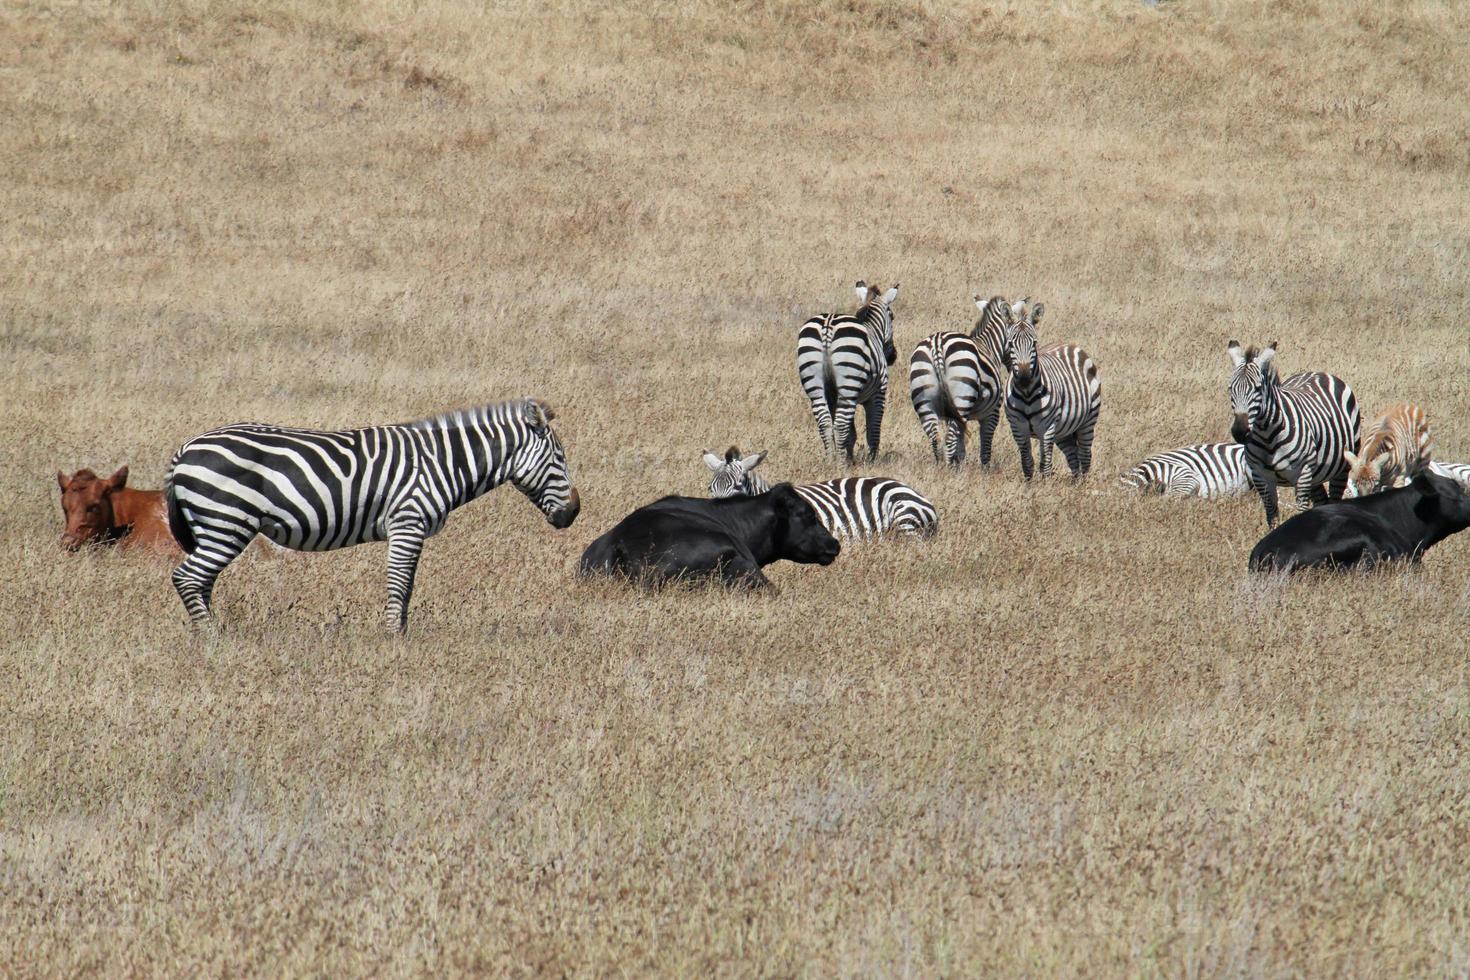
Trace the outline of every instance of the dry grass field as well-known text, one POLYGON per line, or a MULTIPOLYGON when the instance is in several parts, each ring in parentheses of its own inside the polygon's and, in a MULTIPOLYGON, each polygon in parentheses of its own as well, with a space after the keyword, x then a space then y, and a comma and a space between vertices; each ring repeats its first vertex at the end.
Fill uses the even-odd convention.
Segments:
POLYGON ((1264 524, 1256 500, 1192 506, 1122 495, 1115 475, 1148 452, 1228 434, 1226 338, 1282 341, 1281 367, 1342 374, 1369 413, 1400 397, 1428 407, 1442 459, 1470 460, 1469 6, 1453 3, 1065 3, 1047 10, 926 0, 696 0, 638 4, 57 2, 0 10, 0 629, 0 962, 6 975, 320 973, 1385 975, 1470 973, 1470 535, 1445 543, 1418 568, 1342 578, 1251 579, 1243 565, 1264 524), (576 583, 579 551, 631 508, 667 492, 702 493, 701 448, 769 449, 768 477, 829 478, 794 370, 795 331, 806 314, 848 306, 857 277, 904 283, 895 311, 901 361, 924 334, 970 324, 974 291, 1044 300, 1043 337, 1081 342, 1100 363, 1105 395, 1093 478, 1025 486, 1004 428, 993 473, 937 471, 900 383, 873 472, 910 480, 941 508, 937 539, 850 549, 832 568, 772 566, 775 597, 576 583), (55 469, 131 467, 135 486, 159 486, 171 451, 204 428, 240 419, 335 427, 393 421, 529 392, 553 404, 584 505, 576 526, 557 533, 510 487, 463 510, 425 550, 407 641, 379 634, 385 549, 244 558, 220 580, 218 639, 190 636, 164 564, 115 554, 60 555, 55 469))

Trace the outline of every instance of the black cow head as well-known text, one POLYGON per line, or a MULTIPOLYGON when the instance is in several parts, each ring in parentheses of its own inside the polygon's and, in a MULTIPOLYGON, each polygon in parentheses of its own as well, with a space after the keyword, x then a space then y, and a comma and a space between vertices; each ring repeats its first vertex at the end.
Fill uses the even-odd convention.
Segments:
POLYGON ((776 515, 774 542, 777 557, 795 562, 830 565, 841 551, 840 543, 819 521, 814 509, 789 486, 784 484, 772 489, 770 499, 776 515))
POLYGON ((1446 535, 1470 528, 1470 493, 1456 480, 1438 475, 1426 469, 1416 475, 1411 484, 1422 495, 1414 508, 1415 516, 1446 535))

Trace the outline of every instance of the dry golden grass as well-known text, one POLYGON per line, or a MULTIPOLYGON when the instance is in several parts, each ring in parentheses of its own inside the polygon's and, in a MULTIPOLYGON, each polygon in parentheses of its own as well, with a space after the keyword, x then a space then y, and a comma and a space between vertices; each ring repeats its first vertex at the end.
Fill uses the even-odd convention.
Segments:
POLYGON ((0 955, 8 973, 601 973, 1462 974, 1470 969, 1468 539, 1445 543, 1419 569, 1282 583, 1243 572, 1263 522, 1257 501, 1180 507, 1114 493, 1115 473, 1148 452, 1227 433, 1225 339, 1283 341, 1282 367, 1339 372, 1370 411, 1402 397, 1428 406, 1442 458, 1470 460, 1467 327, 1469 7, 1451 3, 1072 3, 1053 10, 867 0, 589 5, 62 3, 0 13, 0 277, 4 738, 0 752, 0 955), (936 472, 900 384, 874 471, 908 479, 937 501, 944 526, 930 545, 855 548, 830 569, 776 566, 772 599, 697 590, 648 595, 571 580, 579 550, 631 508, 665 492, 702 490, 701 447, 767 448, 769 476, 828 477, 794 370, 794 333, 804 314, 849 304, 854 278, 900 279, 898 346, 971 321, 970 293, 1030 294, 1048 303, 1045 337, 1081 342, 1100 362, 1105 394, 1094 479, 1024 487, 1007 436, 994 474, 936 472), (523 393, 555 405, 585 507, 577 525, 557 534, 510 488, 468 508, 425 551, 407 642, 379 636, 384 549, 244 559, 220 580, 221 638, 190 637, 164 567, 108 554, 61 557, 53 470, 131 464, 136 485, 155 485, 182 439, 240 418, 334 427, 397 420, 523 393))

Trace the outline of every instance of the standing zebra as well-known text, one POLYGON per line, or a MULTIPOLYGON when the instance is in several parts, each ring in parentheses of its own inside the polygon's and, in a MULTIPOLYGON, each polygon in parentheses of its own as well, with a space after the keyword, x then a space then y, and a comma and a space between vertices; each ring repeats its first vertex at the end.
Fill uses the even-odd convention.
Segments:
POLYGON ((1234 366, 1228 388, 1234 417, 1231 435, 1246 447, 1251 483, 1263 502, 1268 527, 1274 527, 1278 518, 1278 483, 1295 486, 1298 504, 1303 508, 1343 496, 1349 475, 1344 453, 1359 443, 1360 416, 1354 393, 1344 381, 1328 373, 1298 373, 1282 381, 1278 377, 1274 361, 1278 346, 1275 341, 1259 352, 1254 348, 1243 351, 1237 341, 1230 340, 1226 348, 1234 366))
POLYGON ((827 455, 832 459, 844 452, 849 463, 853 460, 855 414, 858 405, 864 406, 869 460, 877 456, 887 393, 888 368, 896 359, 891 305, 900 291, 898 283, 884 293, 860 280, 854 285, 860 304, 854 315, 821 314, 805 322, 798 334, 797 369, 827 455))
POLYGON ((339 431, 321 431, 248 424, 225 426, 191 439, 174 455, 164 486, 170 529, 188 555, 171 578, 195 626, 211 625, 210 598, 217 576, 258 534, 279 545, 302 551, 327 551, 373 541, 388 541, 388 599, 384 616, 388 630, 406 631, 407 607, 423 542, 444 527, 449 513, 509 479, 560 529, 570 526, 579 512, 579 495, 571 483, 563 447, 549 424, 555 414, 540 401, 528 398, 443 414, 416 422, 339 431))
POLYGON ((1015 310, 999 295, 986 300, 977 294, 974 299, 982 314, 969 335, 956 332, 939 332, 918 343, 910 359, 910 393, 912 403, 938 462, 959 465, 964 458, 967 422, 978 419, 981 466, 990 466, 992 443, 1006 389, 1006 352, 1015 310))
POLYGON ((1187 446, 1157 454, 1147 458, 1121 477, 1121 482, 1127 489, 1161 494, 1171 498, 1198 497, 1208 499, 1236 496, 1249 492, 1251 488, 1244 446, 1236 443, 1211 443, 1187 446))
MULTIPOLYGON (((931 535, 937 528, 937 512, 930 501, 907 485, 888 477, 842 478, 822 483, 794 486, 794 491, 812 506, 821 522, 832 535, 846 539, 864 539, 892 530, 904 535, 919 537, 931 535)), ((707 450, 702 458, 713 474, 709 490, 710 496, 716 498, 766 493, 771 485, 753 471, 766 457, 765 451, 743 457, 738 448, 731 447, 722 458, 707 450)))
POLYGON ((1101 387, 1097 366, 1085 351, 1073 345, 1050 345, 1038 347, 1036 324, 1045 312, 1043 303, 1027 309, 1023 300, 1011 337, 1008 355, 1011 378, 1005 405, 1007 417, 1020 454, 1023 474, 1029 481, 1034 473, 1030 440, 1039 441, 1039 473, 1044 477, 1050 474, 1053 445, 1060 447, 1075 479, 1087 475, 1091 465, 1091 448, 1100 409, 1101 387))

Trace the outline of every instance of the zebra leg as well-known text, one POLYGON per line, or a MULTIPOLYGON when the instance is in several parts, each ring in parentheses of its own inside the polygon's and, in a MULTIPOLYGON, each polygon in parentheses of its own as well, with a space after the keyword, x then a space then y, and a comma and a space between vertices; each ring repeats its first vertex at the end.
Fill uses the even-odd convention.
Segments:
POLYGON ((882 424, 886 407, 886 392, 880 388, 865 406, 866 435, 868 450, 868 461, 877 460, 880 442, 882 424))
POLYGON ((988 469, 991 465, 993 435, 998 425, 1000 412, 998 408, 979 420, 979 436, 980 452, 979 459, 981 467, 988 469))
POLYGON ((835 455, 835 444, 833 440, 833 418, 824 396, 811 399, 811 411, 817 426, 824 454, 831 456, 835 455))
POLYGON ((1075 435, 1057 441, 1056 445, 1062 452, 1074 479, 1080 478, 1078 443, 1075 435))
POLYGON ((945 463, 947 454, 947 424, 941 420, 930 405, 926 401, 915 406, 922 428, 930 442, 936 463, 945 463))
POLYGON ((1251 483, 1263 503, 1268 528, 1272 528, 1276 525, 1279 513, 1278 498, 1278 491, 1274 473, 1260 471, 1252 465, 1249 470, 1251 483))
POLYGON ((1079 478, 1087 476, 1090 472, 1092 459, 1092 446, 1096 427, 1092 424, 1088 424, 1085 428, 1078 432, 1075 437, 1077 464, 1074 468, 1074 475, 1079 478))
POLYGON ((417 567, 425 539, 422 521, 416 516, 390 524, 388 536, 387 586, 388 598, 384 613, 384 626, 388 631, 402 634, 407 632, 408 604, 412 593, 417 567))
POLYGON ((1343 499, 1348 481, 1348 474, 1345 471, 1328 482, 1327 492, 1330 499, 1335 500, 1343 499))
POLYGON ((1033 461, 1030 430, 1025 417, 1008 411, 1007 416, 1018 451, 1020 457, 1023 475, 1026 480, 1032 479, 1033 473, 1033 461))
POLYGON ((1052 456, 1055 443, 1054 430, 1049 427, 1040 435, 1038 454, 1039 470, 1041 477, 1049 477, 1052 470, 1052 456))
POLYGON ((845 453, 848 464, 853 463, 853 452, 855 441, 855 423, 856 403, 840 404, 834 416, 834 455, 845 453))
POLYGON ((249 546, 257 532, 250 528, 240 528, 229 532, 214 528, 195 527, 196 547, 172 573, 172 582, 190 617, 191 626, 197 629, 213 628, 214 620, 210 606, 214 586, 218 577, 225 568, 249 546))
POLYGON ((966 456, 967 422, 963 419, 955 419, 949 421, 949 442, 951 447, 948 454, 952 464, 957 467, 962 464, 966 456))
POLYGON ((1308 465, 1303 467, 1295 484, 1296 498, 1299 507, 1304 510, 1321 503, 1326 502, 1327 497, 1325 492, 1315 479, 1315 471, 1308 465))

